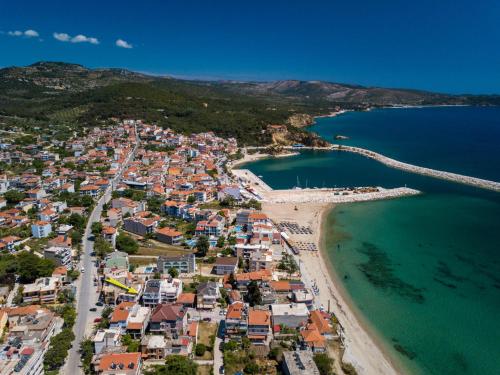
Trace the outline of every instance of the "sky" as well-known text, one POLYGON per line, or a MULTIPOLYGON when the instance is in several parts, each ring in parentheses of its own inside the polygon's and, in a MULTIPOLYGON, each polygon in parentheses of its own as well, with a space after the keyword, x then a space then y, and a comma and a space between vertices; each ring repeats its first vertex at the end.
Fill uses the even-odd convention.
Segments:
POLYGON ((321 80, 374 86, 411 88, 453 93, 500 93, 500 0, 445 0, 393 1, 389 0, 341 1, 221 0, 189 1, 123 0, 49 1, 14 1, 0 0, 0 66, 24 66, 43 60, 79 63, 88 67, 120 67, 153 74, 171 75, 184 78, 250 80, 279 80, 284 79, 321 80))

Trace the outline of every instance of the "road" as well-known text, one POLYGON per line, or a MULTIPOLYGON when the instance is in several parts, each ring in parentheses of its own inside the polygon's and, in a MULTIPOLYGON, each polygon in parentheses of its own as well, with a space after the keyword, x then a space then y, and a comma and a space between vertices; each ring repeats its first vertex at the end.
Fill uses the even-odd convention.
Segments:
POLYGON ((97 287, 93 285, 93 278, 97 271, 93 263, 91 255, 93 248, 93 241, 90 240, 92 223, 99 221, 102 213, 103 205, 111 200, 112 192, 116 184, 120 179, 123 172, 134 157, 139 144, 138 136, 136 145, 124 163, 118 174, 114 177, 109 186, 97 202, 88 220, 83 237, 83 247, 82 256, 79 267, 84 267, 85 271, 80 276, 77 283, 77 294, 76 298, 77 304, 77 317, 74 328, 75 338, 73 345, 69 352, 65 366, 62 368, 60 373, 69 375, 84 374, 80 365, 80 355, 79 350, 80 342, 85 338, 86 334, 90 334, 91 324, 96 316, 96 314, 89 311, 90 308, 95 306, 98 297, 97 292, 97 287))

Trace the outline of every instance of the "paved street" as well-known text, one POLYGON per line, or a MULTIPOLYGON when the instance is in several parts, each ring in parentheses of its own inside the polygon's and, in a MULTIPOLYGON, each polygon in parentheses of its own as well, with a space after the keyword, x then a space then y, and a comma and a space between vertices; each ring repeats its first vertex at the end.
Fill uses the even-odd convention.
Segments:
POLYGON ((100 315, 89 311, 90 308, 95 306, 98 297, 97 288, 93 283, 93 279, 97 272, 91 256, 93 249, 93 241, 89 240, 91 233, 91 226, 93 222, 99 221, 101 216, 103 205, 111 200, 111 193, 116 184, 120 179, 123 172, 133 158, 137 149, 139 143, 138 141, 135 147, 124 164, 118 175, 112 180, 110 185, 97 203, 89 217, 83 238, 83 248, 79 268, 84 267, 85 271, 81 275, 77 283, 77 294, 76 298, 77 304, 77 317, 74 328, 75 340, 72 347, 69 352, 65 366, 61 370, 61 374, 73 375, 78 374, 84 374, 80 365, 80 358, 79 347, 82 340, 91 333, 90 331, 94 318, 100 315))

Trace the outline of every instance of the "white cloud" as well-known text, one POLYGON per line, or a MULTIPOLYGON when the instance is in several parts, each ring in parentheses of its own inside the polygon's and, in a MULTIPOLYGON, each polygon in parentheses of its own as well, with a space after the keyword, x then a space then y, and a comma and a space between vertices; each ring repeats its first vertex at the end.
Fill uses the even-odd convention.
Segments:
POLYGON ((72 38, 71 37, 71 42, 74 43, 83 43, 87 42, 93 44, 99 44, 99 42, 97 38, 92 37, 88 37, 84 35, 80 34, 76 36, 72 38))
POLYGON ((31 29, 24 31, 24 35, 28 37, 38 37, 39 35, 40 34, 36 31, 31 29))
POLYGON ((7 34, 11 36, 15 36, 17 37, 24 36, 28 38, 35 37, 39 37, 39 33, 36 31, 32 29, 29 29, 25 31, 24 32, 19 30, 12 31, 8 31, 7 34))
POLYGON ((14 31, 8 31, 8 35, 13 36, 19 36, 23 35, 23 32, 22 32, 18 30, 14 31))
POLYGON ((133 45, 129 43, 122 39, 117 39, 115 43, 115 45, 119 47, 124 48, 130 49, 133 48, 133 45))
POLYGON ((66 33, 53 33, 53 37, 57 40, 61 41, 61 42, 82 43, 99 44, 99 40, 97 38, 84 36, 86 35, 79 34, 73 37, 66 33))
POLYGON ((64 33, 58 33, 54 32, 53 35, 53 37, 57 40, 64 42, 68 42, 71 38, 68 34, 64 33))

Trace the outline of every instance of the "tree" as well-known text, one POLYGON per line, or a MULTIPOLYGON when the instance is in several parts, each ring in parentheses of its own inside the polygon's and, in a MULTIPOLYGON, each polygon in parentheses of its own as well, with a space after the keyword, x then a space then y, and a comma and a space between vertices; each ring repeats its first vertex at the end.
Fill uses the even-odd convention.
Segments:
POLYGON ((133 254, 137 253, 139 246, 136 240, 124 233, 121 233, 117 236, 116 241, 116 246, 118 250, 126 252, 128 254, 133 254))
POLYGON ((321 375, 333 375, 333 369, 332 371, 333 363, 334 361, 325 353, 317 353, 319 354, 315 354, 313 358, 316 365, 321 375))
POLYGON ((168 272, 171 277, 174 278, 178 277, 179 273, 177 269, 178 268, 170 268, 168 271, 168 272))
POLYGON ((93 222, 91 226, 91 231, 94 236, 96 236, 100 234, 102 232, 103 226, 101 222, 93 222))
POLYGON ((18 203, 25 198, 25 194, 24 193, 17 190, 8 190, 4 195, 5 200, 6 198, 7 203, 13 205, 18 203))
POLYGON ((253 282, 250 282, 247 288, 247 301, 252 307, 257 305, 261 305, 262 303, 262 295, 259 287, 256 281, 251 281, 253 282))
POLYGON ((178 355, 169 355, 165 361, 165 365, 159 366, 155 366, 152 370, 148 370, 144 371, 144 375, 169 375, 173 374, 178 375, 196 375, 198 367, 196 363, 190 359, 186 357, 178 355))
POLYGON ((196 200, 194 196, 195 195, 190 195, 187 199, 187 203, 192 204, 196 202, 196 200))
POLYGON ((122 344, 127 347, 127 352, 131 353, 136 352, 138 352, 140 347, 140 341, 138 340, 133 340, 130 334, 124 334, 126 335, 122 336, 122 344))
POLYGON ((257 363, 253 361, 251 361, 245 366, 243 370, 245 374, 258 374, 260 369, 257 363))
POLYGON ((95 241, 94 244, 94 250, 97 256, 101 258, 103 258, 108 254, 114 251, 110 243, 103 238, 102 236, 98 236, 95 241))
POLYGON ((195 352, 196 356, 200 357, 204 355, 206 351, 206 346, 204 344, 200 343, 198 343, 195 348, 195 352))
POLYGON ((42 277, 46 277, 50 276, 55 268, 55 263, 51 260, 40 258, 34 254, 24 251, 17 255, 17 262, 18 266, 17 272, 20 277, 20 281, 23 283, 30 283, 34 282, 36 278, 42 277))
POLYGON ((196 255, 199 257, 204 257, 207 253, 209 249, 210 246, 209 241, 207 237, 202 235, 203 236, 198 237, 198 239, 196 243, 196 247, 197 251, 196 255))
POLYGON ((83 232, 85 225, 85 218, 81 215, 76 213, 72 213, 69 217, 68 219, 68 223, 73 226, 75 230, 81 231, 83 232))
POLYGON ((222 236, 220 236, 217 241, 216 247, 217 246, 219 248, 223 248, 225 243, 225 238, 222 236))
POLYGON ((89 373, 91 369, 91 363, 93 355, 93 344, 92 340, 88 339, 84 339, 80 344, 80 350, 82 363, 83 365, 84 373, 89 373))

